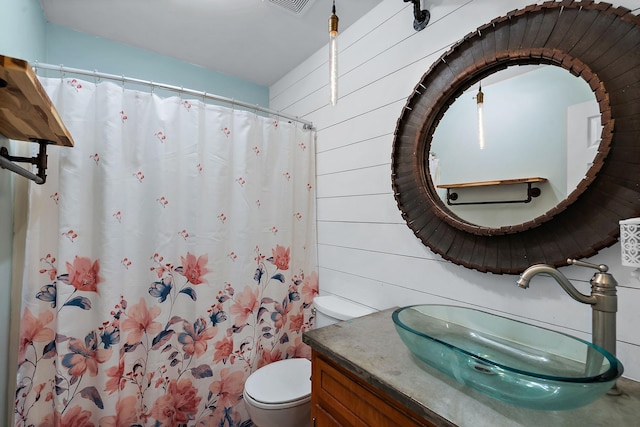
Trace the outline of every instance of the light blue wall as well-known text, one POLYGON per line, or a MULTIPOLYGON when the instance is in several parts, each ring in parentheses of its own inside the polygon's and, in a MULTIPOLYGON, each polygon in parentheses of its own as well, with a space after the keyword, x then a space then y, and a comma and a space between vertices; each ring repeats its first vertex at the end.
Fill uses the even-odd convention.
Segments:
MULTIPOLYGON (((49 23, 46 24, 46 58, 39 61, 57 65, 62 64, 68 67, 95 70, 105 73, 119 75, 158 82, 215 94, 268 108, 269 102, 268 87, 260 85, 144 50, 118 43, 49 23)), ((80 77, 89 81, 91 77, 80 77)))
MULTIPOLYGON (((0 356, 0 415, 0 424, 4 423, 7 412, 8 390, 9 338, 11 278, 13 231, 13 211, 14 207, 13 190, 14 174, 6 170, 0 168, 0 323, 0 356)), ((45 51, 45 21, 39 0, 0 0, 0 55, 9 56, 28 60, 35 57, 42 57, 45 51)), ((9 147, 9 141, 0 134, 0 146, 9 147)))
POLYGON ((43 57, 45 52, 45 20, 39 0, 0 0, 0 55, 9 56, 27 60, 39 57, 43 57))

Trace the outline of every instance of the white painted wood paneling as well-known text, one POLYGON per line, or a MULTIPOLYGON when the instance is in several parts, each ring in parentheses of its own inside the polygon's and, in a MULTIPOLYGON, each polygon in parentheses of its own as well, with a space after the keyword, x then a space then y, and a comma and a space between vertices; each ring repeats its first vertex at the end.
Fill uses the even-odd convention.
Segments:
MULTIPOLYGON (((270 88, 271 108, 300 116, 313 121, 318 130, 317 149, 317 183, 318 257, 321 293, 338 295, 377 309, 421 303, 439 303, 470 306, 588 339, 591 328, 591 307, 573 301, 552 279, 537 276, 526 291, 515 286, 516 276, 485 274, 458 266, 444 260, 423 245, 406 225, 396 204, 391 187, 391 150, 396 123, 408 97, 423 74, 455 42, 494 18, 535 2, 524 0, 457 0, 427 3, 432 16, 429 26, 418 34, 412 30, 412 6, 398 0, 386 0, 339 36, 340 98, 337 107, 328 106, 328 87, 327 50, 323 48, 270 88)), ((631 269, 620 265, 620 248, 616 245, 591 258, 591 262, 608 264, 619 282, 618 355, 625 366, 625 376, 640 381, 640 332, 637 327, 640 321, 640 283, 631 277, 631 269)), ((589 280, 594 271, 576 267, 566 267, 562 270, 583 294, 589 292, 589 280)), ((637 0, 614 0, 613 4, 640 11, 637 0)))

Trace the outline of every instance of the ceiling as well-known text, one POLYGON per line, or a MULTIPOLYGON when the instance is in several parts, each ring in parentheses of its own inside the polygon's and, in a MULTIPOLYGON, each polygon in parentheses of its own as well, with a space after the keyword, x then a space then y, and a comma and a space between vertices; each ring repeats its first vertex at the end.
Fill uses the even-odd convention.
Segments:
MULTIPOLYGON (((269 86, 328 43, 328 18, 331 12, 332 0, 41 0, 46 18, 51 23, 164 55, 266 86, 269 86), (301 13, 297 14, 290 9, 302 8, 301 13)), ((336 0, 341 33, 382 0, 336 0)))

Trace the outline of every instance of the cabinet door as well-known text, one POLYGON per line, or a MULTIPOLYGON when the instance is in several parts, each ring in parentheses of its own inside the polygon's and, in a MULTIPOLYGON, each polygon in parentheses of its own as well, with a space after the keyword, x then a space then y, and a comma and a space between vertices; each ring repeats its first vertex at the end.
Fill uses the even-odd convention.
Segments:
POLYGON ((342 426, 364 427, 366 426, 385 427, 435 426, 393 400, 355 375, 334 364, 333 362, 314 351, 312 359, 312 415, 315 419, 315 427, 342 426))

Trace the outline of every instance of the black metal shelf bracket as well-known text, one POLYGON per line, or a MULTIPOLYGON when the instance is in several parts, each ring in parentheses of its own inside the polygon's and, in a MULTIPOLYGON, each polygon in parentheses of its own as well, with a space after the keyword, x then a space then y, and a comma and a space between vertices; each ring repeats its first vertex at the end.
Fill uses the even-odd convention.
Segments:
POLYGON ((13 156, 9 154, 6 147, 0 147, 0 168, 7 169, 31 180, 40 185, 44 184, 46 180, 47 157, 46 150, 47 145, 51 143, 50 141, 39 139, 32 139, 31 141, 39 144, 39 151, 37 157, 29 157, 13 156), (15 164, 14 162, 24 163, 28 163, 36 166, 37 170, 36 174, 22 167, 15 164))
POLYGON ((450 190, 452 190, 451 188, 447 188, 446 199, 447 197, 447 204, 451 206, 462 205, 472 205, 495 204, 529 203, 535 198, 541 196, 541 189, 537 187, 533 187, 531 182, 526 182, 527 188, 526 198, 521 200, 506 200, 492 201, 470 202, 455 202, 459 197, 458 193, 450 190))

